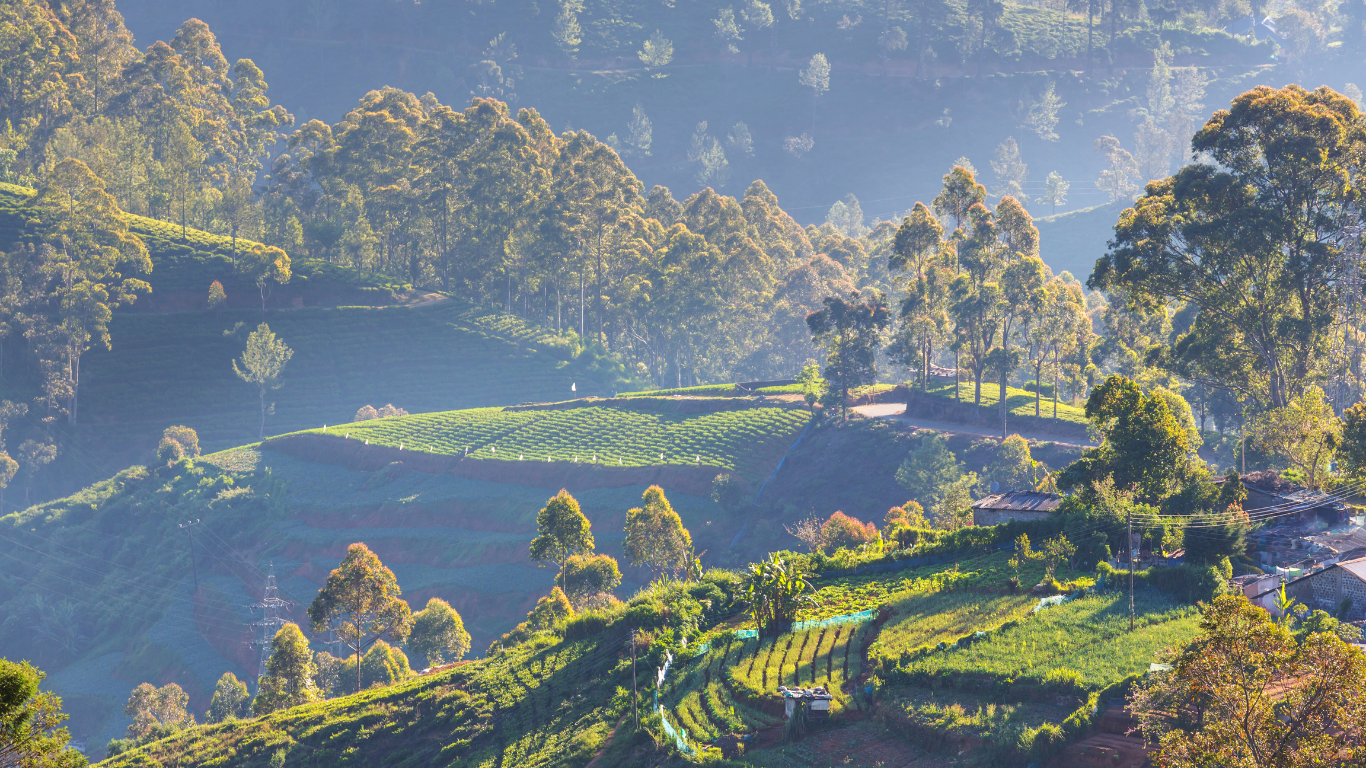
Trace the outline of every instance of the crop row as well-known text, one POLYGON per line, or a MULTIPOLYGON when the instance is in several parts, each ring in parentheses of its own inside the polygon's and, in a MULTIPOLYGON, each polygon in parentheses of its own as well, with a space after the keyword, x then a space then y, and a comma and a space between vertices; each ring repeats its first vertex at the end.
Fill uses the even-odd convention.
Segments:
POLYGON ((851 705, 851 701, 842 689, 846 681, 856 679, 862 672, 862 650, 874 628, 871 622, 841 625, 785 634, 756 645, 728 668, 728 679, 738 692, 751 699, 772 698, 780 685, 809 687, 822 684, 836 698, 831 712, 837 712, 851 705))
POLYGON ((805 424, 807 417, 800 412, 782 408, 760 408, 693 415, 659 414, 600 406, 569 409, 516 411, 487 408, 366 421, 329 428, 328 433, 376 444, 445 455, 502 460, 592 462, 609 466, 646 466, 664 464, 700 464, 722 467, 745 474, 767 470, 805 424))
MULTIPOLYGON (((944 590, 970 590, 975 592, 1002 593, 1011 592, 1008 582, 1014 576, 1025 588, 1043 579, 1045 568, 1040 560, 1027 560, 1016 569, 1009 565, 1011 554, 1002 551, 970 557, 958 562, 936 564, 897 572, 845 577, 816 581, 815 605, 801 609, 798 620, 820 619, 843 615, 874 608, 906 595, 944 590)), ((1058 570, 1057 577, 1062 580, 1081 579, 1083 584, 1088 583, 1088 575, 1068 569, 1064 563, 1058 570)))
POLYGON ((1041 677, 1056 669, 1078 674, 1082 685, 1095 690, 1148 667, 1158 650, 1190 639, 1198 632, 1198 608, 1177 604, 1155 590, 1147 589, 1136 594, 1136 629, 1129 631, 1128 595, 1116 591, 1084 596, 1004 625, 981 641, 941 652, 922 655, 902 665, 901 670, 913 678, 924 678, 947 674, 964 674, 1009 680, 1025 676, 1041 677))

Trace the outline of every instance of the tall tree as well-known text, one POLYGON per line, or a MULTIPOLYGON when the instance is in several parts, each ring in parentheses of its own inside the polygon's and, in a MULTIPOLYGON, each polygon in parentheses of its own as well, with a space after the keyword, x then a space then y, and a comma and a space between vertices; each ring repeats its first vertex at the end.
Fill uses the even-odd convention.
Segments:
POLYGON ((1118 489, 1134 488, 1142 498, 1151 502, 1161 501, 1174 491, 1177 484, 1187 473, 1191 449, 1187 433, 1177 421, 1163 398, 1144 392, 1135 382, 1120 376, 1112 376, 1091 392, 1086 404, 1085 414, 1103 438, 1101 447, 1084 451, 1082 457, 1064 469, 1057 479, 1060 489, 1085 488, 1109 478, 1118 489))
POLYGON ((670 505, 661 487, 653 484, 642 495, 642 506, 628 510, 626 518, 624 550, 632 565, 638 566, 645 565, 660 574, 666 571, 680 571, 687 563, 692 547, 691 537, 678 515, 670 505))
POLYGON ((292 265, 289 257, 284 250, 276 247, 256 244, 238 260, 237 267, 239 272, 257 285, 262 305, 262 315, 264 320, 265 303, 271 284, 280 285, 288 283, 292 276, 292 265))
POLYGON ((0 763, 17 766, 41 766, 45 768, 79 768, 89 764, 84 755, 68 746, 70 738, 68 730, 61 725, 69 716, 61 711, 61 699, 49 691, 41 691, 40 686, 45 677, 44 673, 26 662, 14 662, 0 658, 0 763))
POLYGON ((596 607, 611 601, 611 593, 621 582, 622 576, 617 561, 608 554, 574 555, 566 560, 564 571, 564 579, 568 587, 567 596, 576 610, 591 607, 596 607))
POLYGON ((138 295, 151 291, 148 283, 131 275, 151 273, 152 265, 147 249, 140 238, 130 232, 121 212, 101 181, 82 161, 70 158, 57 163, 31 204, 43 229, 44 246, 36 251, 45 297, 40 317, 48 338, 59 352, 69 393, 68 422, 77 423, 81 357, 94 341, 110 349, 109 325, 113 308, 134 302, 138 295))
POLYGON ((271 655, 266 664, 266 675, 259 680, 257 695, 252 703, 252 713, 258 716, 318 700, 321 696, 314 681, 317 671, 308 643, 297 624, 288 621, 280 629, 272 640, 271 655))
POLYGON ((240 359, 241 367, 236 359, 232 361, 234 371, 241 380, 257 388, 261 415, 257 438, 264 438, 264 426, 267 409, 264 397, 269 390, 277 389, 283 384, 279 381, 286 365, 293 355, 293 351, 269 329, 268 324, 262 323, 248 337, 246 347, 240 359))
POLYGON ((1248 432, 1255 446, 1284 460, 1303 473, 1307 487, 1318 490, 1328 476, 1337 448, 1343 437, 1343 426, 1321 388, 1315 385, 1304 388, 1303 394, 1292 399, 1286 406, 1268 411, 1256 419, 1248 432))
POLYGON ((978 55, 977 78, 982 76, 983 66, 987 51, 987 44, 990 32, 993 27, 999 24, 1004 15, 1004 3, 999 0, 967 0, 967 12, 969 16, 975 19, 980 27, 980 39, 978 45, 978 55))
POLYGON ((176 729, 195 724, 194 716, 187 711, 188 695, 177 683, 170 683, 159 688, 144 682, 133 690, 123 712, 133 720, 126 730, 130 739, 139 740, 151 735, 159 729, 176 729))
POLYGON ((949 272, 945 267, 945 244, 943 240, 943 227, 923 203, 917 202, 897 230, 888 268, 891 273, 908 272, 913 273, 915 282, 909 285, 900 305, 901 329, 889 352, 895 361, 909 366, 914 361, 918 368, 922 390, 927 389, 934 342, 943 335, 947 325, 947 316, 944 310, 949 272))
POLYGON ((1366 738, 1366 699, 1357 693, 1366 686, 1366 657, 1331 632, 1310 633, 1298 643, 1287 627, 1241 595, 1215 597, 1203 610, 1198 637, 1170 657, 1171 670, 1150 676, 1130 697, 1143 736, 1158 744, 1157 764, 1174 768, 1221 765, 1255 768, 1292 768, 1359 763, 1360 746, 1366 738))
POLYGON ((975 205, 984 203, 986 196, 986 190, 984 186, 976 182, 973 171, 961 166, 956 166, 943 177, 943 189, 932 201, 934 212, 942 216, 946 215, 953 218, 955 229, 962 229, 968 218, 968 211, 975 205))
POLYGON ((847 420, 847 400, 850 389, 874 381, 876 376, 876 354, 882 334, 891 319, 883 294, 871 290, 865 299, 856 291, 847 299, 836 296, 825 298, 824 308, 807 316, 806 321, 814 342, 820 345, 826 352, 825 377, 839 393, 841 413, 847 420))
POLYGON ((231 672, 225 672, 217 682, 206 718, 207 725, 226 722, 246 715, 250 710, 251 696, 246 685, 231 672))
POLYGON ((356 664, 357 692, 361 687, 361 656, 365 648, 386 637, 401 640, 410 632, 412 618, 410 608, 400 597, 401 593, 396 577, 364 543, 352 543, 339 566, 331 572, 325 584, 307 610, 315 632, 335 628, 339 639, 353 652, 356 664))
POLYGON ((1261 86, 1237 97, 1229 110, 1219 110, 1193 140, 1193 148, 1211 159, 1184 167, 1172 178, 1151 183, 1146 194, 1120 217, 1112 247, 1098 262, 1089 284, 1101 290, 1116 291, 1148 308, 1182 301, 1198 312, 1190 331, 1176 342, 1165 364, 1224 367, 1223 359, 1241 359, 1250 368, 1268 407, 1281 408, 1299 393, 1320 359, 1342 294, 1344 226, 1359 196, 1351 179, 1360 167, 1363 133, 1356 105, 1326 87, 1310 92, 1294 85, 1278 90, 1261 86))
POLYGON ((530 543, 530 558, 542 564, 549 562, 554 563, 559 570, 558 586, 564 587, 564 563, 571 556, 593 553, 594 543, 590 523, 580 510, 578 502, 563 488, 558 494, 550 499, 537 516, 537 537, 530 543))
POLYGON ((816 108, 821 95, 830 90, 830 64, 823 53, 816 53, 811 58, 806 69, 800 72, 799 82, 803 86, 811 89, 813 93, 812 135, 815 136, 816 108))
POLYGON ((429 600, 424 609, 414 614, 412 628, 406 644, 419 661, 423 661, 429 667, 459 661, 468 653, 470 646, 470 635, 466 630, 461 616, 446 601, 434 597, 429 600))

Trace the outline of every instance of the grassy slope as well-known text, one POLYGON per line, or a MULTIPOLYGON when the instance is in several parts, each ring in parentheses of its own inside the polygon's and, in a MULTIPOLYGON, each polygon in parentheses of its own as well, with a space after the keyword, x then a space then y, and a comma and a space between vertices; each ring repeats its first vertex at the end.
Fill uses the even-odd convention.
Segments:
MULTIPOLYGON (((1150 590, 1139 594, 1140 630, 1132 635, 1118 630, 1118 593, 1102 593, 1033 614, 1027 610, 1038 599, 1004 593, 1005 554, 995 553, 951 564, 821 584, 822 596, 857 589, 892 608, 892 620, 789 633, 763 642, 716 635, 701 655, 675 663, 659 696, 667 717, 700 745, 728 733, 752 733, 782 722, 769 697, 776 684, 825 684, 836 689, 836 713, 867 706, 853 681, 863 672, 865 647, 873 664, 896 664, 896 656, 878 661, 893 639, 918 647, 1014 621, 1014 628, 995 631, 989 641, 924 655, 912 664, 946 665, 970 675, 1039 675, 1056 666, 1079 669, 1087 689, 1099 688, 1144 665, 1161 645, 1186 640, 1196 631, 1191 611, 1150 590)), ((614 720, 630 711, 617 691, 629 684, 629 665, 611 638, 559 642, 542 636, 503 655, 447 673, 233 725, 198 728, 109 762, 108 766, 215 765, 230 757, 234 765, 257 766, 283 749, 289 765, 350 764, 351 758, 392 765, 547 765, 583 765, 614 720)), ((894 685, 878 695, 933 726, 956 732, 980 725, 962 712, 973 705, 973 694, 894 685)), ((1060 717, 1024 703, 1010 719, 1034 726, 1060 717)), ((668 759, 662 754, 642 761, 638 749, 629 765, 653 765, 668 759)))
POLYGON ((487 408, 361 422, 329 429, 329 434, 340 433, 375 444, 446 455, 467 455, 475 459, 592 461, 609 466, 693 465, 699 463, 733 470, 752 480, 762 480, 810 419, 806 412, 794 408, 762 407, 690 415, 642 411, 599 401, 583 407, 509 411, 487 408))
MULTIPOLYGON (((1007 386, 1007 405, 1010 413, 1014 416, 1035 416, 1036 394, 1026 390, 1007 386)), ((1057 408, 1058 421, 1068 425, 1084 425, 1088 424, 1084 414, 1084 408, 1068 404, 1065 400, 1060 399, 1057 408)), ((981 386, 981 407, 992 409, 993 414, 999 406, 999 385, 984 381, 981 386)), ((933 384, 928 388, 930 394, 946 399, 953 399, 953 382, 933 384)), ((960 400, 965 403, 973 403, 975 388, 970 379, 958 384, 960 400)), ((1038 401, 1041 419, 1052 420, 1053 410, 1051 398, 1041 397, 1038 401)))
MULTIPOLYGON (((259 306, 260 298, 256 285, 235 275, 233 268, 233 242, 230 237, 187 228, 183 235, 180 226, 127 213, 126 219, 132 232, 142 238, 153 260, 153 273, 141 277, 152 285, 152 294, 140 300, 137 309, 164 308, 171 302, 179 309, 206 308, 208 286, 216 279, 223 283, 231 306, 259 306)), ((294 297, 313 299, 309 304, 326 302, 329 297, 334 303, 387 304, 397 301, 412 286, 389 276, 341 267, 317 259, 294 259, 292 263, 293 278, 290 284, 272 289, 268 304, 291 307, 294 297)), ((19 238, 32 232, 34 223, 27 205, 35 192, 31 189, 0 182, 0 248, 8 248, 19 238)), ((239 238, 236 242, 237 252, 249 249, 254 242, 239 238)))
POLYGON ((605 739, 618 712, 611 704, 617 684, 629 684, 629 658, 623 661, 615 644, 558 643, 546 648, 532 642, 488 661, 339 699, 307 705, 261 718, 202 728, 114 758, 104 765, 122 768, 180 765, 230 765, 236 768, 253 768, 284 764, 294 766, 512 766, 582 765, 605 739))
MULTIPOLYGON (((349 543, 365 540, 397 574, 406 599, 417 609, 432 595, 447 599, 463 614, 477 653, 519 620, 549 585, 552 574, 527 561, 527 546, 535 531, 535 514, 553 490, 413 472, 396 477, 304 461, 273 451, 242 448, 207 456, 193 464, 155 471, 131 470, 70 497, 0 518, 0 538, 9 553, 0 563, 0 611, 17 614, 32 593, 77 603, 82 633, 94 639, 70 655, 34 645, 20 632, 0 636, 6 655, 32 657, 54 673, 54 688, 67 696, 76 715, 72 730, 96 752, 124 727, 118 712, 130 689, 143 680, 181 683, 201 712, 216 678, 227 670, 243 676, 255 668, 245 606, 260 599, 266 566, 272 562, 283 596, 294 603, 287 615, 296 622, 349 543), (195 518, 199 589, 192 588, 188 541, 176 525, 195 518)), ((389 419, 341 427, 349 431, 384 436, 428 433, 463 436, 453 425, 462 422, 501 424, 504 416, 532 422, 516 434, 560 441, 584 440, 585 451, 624 436, 652 450, 675 439, 690 450, 704 450, 710 462, 755 472, 774 463, 808 419, 801 410, 763 408, 693 415, 641 412, 652 403, 634 400, 630 410, 606 407, 501 412, 491 409, 389 419)), ((593 524, 599 550, 620 558, 625 510, 639 503, 643 485, 574 492, 593 524)), ((722 552, 735 531, 723 511, 709 500, 670 491, 670 498, 700 548, 722 552)), ((692 458, 672 452, 666 463, 692 464, 692 458)), ((660 463, 643 451, 632 463, 660 463)), ((641 575, 627 569, 628 589, 641 575)))

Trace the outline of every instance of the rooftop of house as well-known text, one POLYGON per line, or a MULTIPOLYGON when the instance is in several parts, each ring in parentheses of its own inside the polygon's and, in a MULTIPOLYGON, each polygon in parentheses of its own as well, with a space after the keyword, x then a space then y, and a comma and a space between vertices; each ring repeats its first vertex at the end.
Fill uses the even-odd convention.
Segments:
POLYGON ((1341 509, 1346 509, 1339 499, 1319 491, 1313 490, 1281 478, 1276 470, 1261 470, 1242 475, 1240 479, 1247 488, 1256 490, 1278 499, 1281 503, 1302 504, 1307 508, 1313 506, 1325 506, 1341 509))
POLYGON ((1045 492, 1013 490, 987 496, 971 504, 973 509, 1005 510, 1016 511, 1049 512, 1056 510, 1062 499, 1061 495, 1045 492))

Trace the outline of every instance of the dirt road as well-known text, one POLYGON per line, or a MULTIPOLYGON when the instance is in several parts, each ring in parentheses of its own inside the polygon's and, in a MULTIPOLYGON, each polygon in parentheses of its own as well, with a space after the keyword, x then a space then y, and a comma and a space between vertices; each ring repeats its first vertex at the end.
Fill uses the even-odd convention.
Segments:
MULTIPOLYGON (((899 403, 885 403, 860 406, 856 406, 850 409, 868 418, 889 418, 921 428, 951 433, 970 434, 994 437, 1000 437, 1000 430, 989 427, 948 423, 904 417, 905 404, 899 403)), ((1070 439, 1047 435, 1022 432, 1021 437, 1034 442, 1048 441, 1066 445, 1074 445, 1084 447, 1095 447, 1096 443, 1088 441, 1080 442, 1070 439)))

